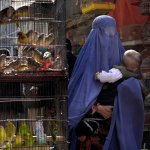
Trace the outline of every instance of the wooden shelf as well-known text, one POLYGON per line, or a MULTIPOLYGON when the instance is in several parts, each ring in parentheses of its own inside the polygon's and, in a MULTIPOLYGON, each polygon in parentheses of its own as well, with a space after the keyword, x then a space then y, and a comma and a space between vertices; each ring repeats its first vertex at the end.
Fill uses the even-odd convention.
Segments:
POLYGON ((126 41, 122 42, 123 46, 131 46, 138 45, 142 45, 144 43, 140 40, 133 40, 131 41, 126 41))
POLYGON ((9 74, 1 74, 0 77, 0 82, 36 82, 49 81, 53 79, 65 78, 63 79, 67 78, 67 72, 64 70, 59 71, 55 71, 51 70, 53 71, 22 71, 16 72, 9 74))
POLYGON ((1 97, 0 98, 0 104, 4 103, 5 101, 5 103, 10 102, 24 102, 25 101, 26 102, 39 102, 44 101, 51 100, 55 101, 59 99, 59 101, 66 101, 67 97, 67 95, 63 95, 59 96, 43 97, 37 96, 39 97, 34 97, 30 98, 32 97, 28 98, 30 97, 23 97, 19 98, 21 97, 17 98, 19 97, 12 98, 12 97, 10 98, 6 97, 8 98, 3 97, 5 98, 1 97), (36 98, 36 101, 35 100, 35 98, 36 98))
POLYGON ((29 147, 25 146, 21 146, 23 147, 13 147, 14 150, 50 150, 50 146, 27 146, 29 147))

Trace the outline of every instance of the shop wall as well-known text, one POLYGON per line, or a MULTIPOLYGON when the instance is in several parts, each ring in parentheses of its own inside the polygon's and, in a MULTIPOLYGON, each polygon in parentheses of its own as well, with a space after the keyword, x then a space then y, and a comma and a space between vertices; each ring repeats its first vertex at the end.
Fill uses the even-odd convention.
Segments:
POLYGON ((76 5, 76 0, 66 0, 66 18, 68 18, 73 15, 76 14, 80 13, 80 10, 78 5, 76 5))

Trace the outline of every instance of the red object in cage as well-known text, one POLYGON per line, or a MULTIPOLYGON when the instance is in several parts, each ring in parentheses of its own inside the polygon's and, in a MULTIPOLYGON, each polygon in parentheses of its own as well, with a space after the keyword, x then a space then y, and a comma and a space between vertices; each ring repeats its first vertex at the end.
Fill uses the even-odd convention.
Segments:
POLYGON ((49 62, 42 62, 42 66, 37 69, 38 70, 46 70, 47 68, 51 68, 49 67, 54 63, 51 61, 47 61, 49 62))

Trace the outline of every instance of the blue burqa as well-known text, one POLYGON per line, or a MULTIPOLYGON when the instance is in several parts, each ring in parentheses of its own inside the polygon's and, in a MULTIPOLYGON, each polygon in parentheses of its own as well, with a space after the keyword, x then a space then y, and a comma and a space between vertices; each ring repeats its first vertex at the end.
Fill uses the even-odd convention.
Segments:
POLYGON ((144 126, 144 110, 143 99, 141 89, 140 81, 134 78, 130 78, 121 83, 118 87, 118 94, 115 99, 114 109, 113 111, 110 129, 104 145, 103 150, 140 150, 142 142, 144 126))
POLYGON ((113 67, 115 65, 117 65, 121 63, 123 52, 124 54, 124 49, 122 45, 117 31, 116 30, 116 24, 115 20, 111 17, 106 15, 102 15, 95 18, 92 24, 92 29, 88 36, 84 45, 80 52, 75 64, 69 84, 68 89, 68 118, 69 122, 70 142, 71 142, 70 146, 70 150, 75 150, 76 140, 76 136, 74 130, 76 126, 82 118, 89 110, 96 101, 96 99, 102 87, 102 83, 98 82, 94 80, 94 76, 97 71, 99 71, 99 72, 103 70, 107 71, 113 67))

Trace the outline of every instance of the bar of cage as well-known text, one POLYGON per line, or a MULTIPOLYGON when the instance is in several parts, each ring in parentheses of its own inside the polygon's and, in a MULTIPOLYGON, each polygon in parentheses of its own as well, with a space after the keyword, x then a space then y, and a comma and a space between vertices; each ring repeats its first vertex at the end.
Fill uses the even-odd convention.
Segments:
POLYGON ((2 114, 0 117, 0 119, 11 119, 17 117, 16 115, 22 114, 26 115, 21 117, 23 118, 16 118, 17 119, 24 119, 23 117, 26 119, 36 119, 37 116, 41 116, 45 117, 42 119, 52 119, 65 120, 67 117, 67 99, 46 98, 44 99, 37 98, 35 99, 31 98, 25 99, 19 99, 13 98, 15 99, 6 99, 0 100, 0 109, 2 114))

